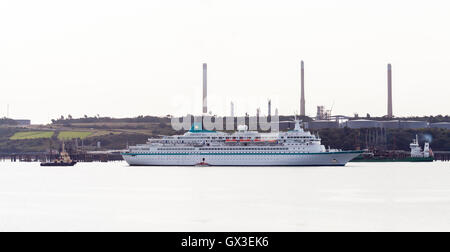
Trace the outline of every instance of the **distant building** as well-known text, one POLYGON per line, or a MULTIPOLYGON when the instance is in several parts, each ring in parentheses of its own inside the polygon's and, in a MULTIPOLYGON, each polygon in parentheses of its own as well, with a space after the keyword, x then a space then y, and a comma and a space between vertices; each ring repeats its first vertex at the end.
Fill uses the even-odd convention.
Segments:
POLYGON ((339 123, 337 121, 325 120, 317 120, 315 121, 305 122, 304 124, 305 128, 312 130, 330 128, 337 128, 339 127, 339 123))
POLYGON ((22 126, 26 126, 31 125, 31 120, 25 119, 19 119, 17 120, 13 120, 18 124, 16 125, 22 126))
POLYGON ((424 121, 404 121, 396 120, 382 121, 364 120, 360 119, 362 120, 350 120, 344 123, 342 126, 356 129, 361 128, 376 128, 399 129, 417 129, 428 128, 429 126, 428 122, 424 121))
POLYGON ((317 106, 316 120, 321 120, 325 118, 324 113, 324 106, 317 106))
POLYGON ((450 122, 440 122, 438 123, 431 123, 430 126, 431 128, 435 128, 450 129, 450 122))
POLYGON ((428 128, 428 122, 424 121, 400 121, 400 128, 405 129, 417 129, 428 128))
POLYGON ((382 128, 392 129, 396 129, 400 128, 400 121, 398 120, 391 120, 387 121, 379 121, 379 124, 380 122, 382 128))
POLYGON ((326 110, 324 106, 317 106, 316 120, 330 120, 331 118, 331 110, 326 110))
POLYGON ((344 127, 353 128, 351 129, 368 128, 379 128, 381 127, 381 123, 377 121, 360 119, 361 120, 350 120, 344 123, 344 127))

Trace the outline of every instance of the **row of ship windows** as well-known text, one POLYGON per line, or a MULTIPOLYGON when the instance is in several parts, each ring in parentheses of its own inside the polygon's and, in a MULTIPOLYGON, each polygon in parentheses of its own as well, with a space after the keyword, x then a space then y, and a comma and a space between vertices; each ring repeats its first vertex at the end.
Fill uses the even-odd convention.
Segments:
POLYGON ((231 151, 238 150, 288 150, 288 148, 200 148, 200 150, 233 150, 231 151))
MULTIPOLYGON (((288 148, 200 148, 199 150, 219 151, 227 151, 246 150, 288 150, 288 148)), ((188 150, 192 151, 195 149, 183 148, 157 148, 158 151, 166 151, 170 150, 173 151, 177 151, 188 150)), ((139 149, 142 150, 148 150, 146 149, 139 149)))
MULTIPOLYGON (((290 148, 272 148, 264 147, 262 148, 200 148, 199 150, 219 151, 228 151, 247 150, 287 150, 290 148)), ((158 151, 193 151, 196 149, 192 148, 157 148, 158 151)), ((134 148, 130 149, 133 151, 134 150, 147 151, 150 149, 146 148, 134 148)))
MULTIPOLYGON (((220 140, 229 139, 254 139, 263 140, 272 139, 274 138, 269 138, 253 137, 255 138, 249 137, 211 137, 207 138, 195 137, 181 137, 177 138, 167 138, 162 140, 175 140, 192 139, 196 139, 200 140, 209 139, 222 139, 220 140)), ((310 139, 313 137, 307 136, 290 136, 286 137, 282 137, 280 138, 297 139, 302 139, 307 138, 305 139, 310 139)))
MULTIPOLYGON (((306 145, 310 144, 314 142, 321 142, 318 140, 313 140, 298 142, 287 142, 287 140, 284 140, 280 141, 276 141, 279 143, 290 143, 287 145, 305 144, 306 142, 306 145)), ((193 142, 183 141, 163 141, 158 143, 169 144, 178 144, 191 143, 193 142)), ((209 140, 204 140, 202 141, 197 141, 194 143, 200 143, 204 144, 207 143, 208 145, 213 141, 209 140)))
MULTIPOLYGON (((258 157, 252 156, 214 156, 214 158, 209 157, 205 157, 205 162, 207 162, 211 160, 274 160, 274 156, 270 155, 266 155, 268 156, 256 156, 258 157)), ((155 160, 171 160, 183 162, 184 165, 186 163, 186 159, 185 157, 171 156, 155 156, 150 159, 155 160)), ((293 157, 297 160, 300 159, 307 159, 310 157, 306 156, 301 156, 303 155, 299 156, 297 156, 293 157)), ((198 160, 199 163, 202 160, 198 160)))
POLYGON ((161 151, 170 150, 174 150, 181 151, 181 150, 188 151, 192 151, 196 149, 193 148, 157 148, 157 150, 161 151))

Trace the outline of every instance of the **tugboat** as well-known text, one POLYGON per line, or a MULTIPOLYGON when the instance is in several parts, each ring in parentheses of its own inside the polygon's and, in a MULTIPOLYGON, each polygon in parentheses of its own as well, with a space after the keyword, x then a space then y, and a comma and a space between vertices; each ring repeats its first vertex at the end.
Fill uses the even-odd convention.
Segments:
POLYGON ((52 162, 44 162, 39 165, 41 166, 74 166, 77 162, 72 160, 67 152, 65 151, 64 142, 63 142, 62 146, 62 150, 60 153, 59 158, 54 159, 52 162))

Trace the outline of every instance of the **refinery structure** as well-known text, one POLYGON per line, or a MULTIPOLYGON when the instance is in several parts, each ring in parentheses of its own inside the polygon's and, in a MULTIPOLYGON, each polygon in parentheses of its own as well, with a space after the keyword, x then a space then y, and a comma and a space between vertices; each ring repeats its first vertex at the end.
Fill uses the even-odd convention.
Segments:
MULTIPOLYGON (((354 116, 332 115, 332 109, 328 110, 323 106, 317 106, 317 110, 315 118, 312 121, 304 123, 304 127, 311 130, 329 128, 342 128, 346 127, 354 129, 369 128, 394 129, 413 129, 436 128, 450 129, 450 123, 446 122, 436 123, 429 123, 425 121, 402 120, 394 118, 393 109, 392 86, 392 65, 388 63, 387 68, 387 111, 386 115, 382 117, 382 120, 372 120, 368 118, 362 119, 356 114, 354 116)), ((304 62, 301 60, 301 84, 300 115, 305 115, 305 98, 304 67, 304 62)))
MULTIPOLYGON (((387 64, 387 96, 386 115, 375 120, 369 117, 361 118, 356 114, 352 116, 338 115, 332 115, 332 108, 328 109, 321 105, 317 106, 317 110, 315 116, 311 117, 313 121, 303 122, 303 127, 310 130, 314 130, 328 128, 344 128, 346 127, 354 129, 369 128, 394 129, 414 129, 439 128, 450 129, 450 122, 430 123, 426 121, 408 120, 395 119, 393 111, 392 82, 392 77, 393 69, 391 64, 387 64)), ((300 116, 307 117, 306 113, 305 72, 305 64, 303 60, 300 63, 300 116)), ((203 63, 203 106, 202 110, 203 114, 207 114, 207 64, 203 63)), ((267 116, 272 117, 272 99, 267 99, 267 116)), ((231 101, 230 116, 235 118, 235 104, 231 101)), ((261 115, 261 110, 258 106, 256 110, 256 116, 258 119, 261 115)), ((275 107, 275 115, 278 115, 278 109, 275 107)), ((247 112, 245 116, 249 116, 247 112)))

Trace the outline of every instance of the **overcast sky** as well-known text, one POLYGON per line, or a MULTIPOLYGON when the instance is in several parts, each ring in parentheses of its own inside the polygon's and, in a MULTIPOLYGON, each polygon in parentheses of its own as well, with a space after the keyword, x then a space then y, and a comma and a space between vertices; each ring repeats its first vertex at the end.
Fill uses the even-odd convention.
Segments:
POLYGON ((282 1, 209 0, 113 1, 109 0, 45 1, 1 0, 0 5, 0 83, 1 87, 0 116, 6 115, 6 106, 10 103, 10 117, 31 119, 33 123, 48 123, 50 119, 69 114, 75 117, 98 114, 102 116, 125 117, 141 115, 183 115, 187 113, 201 114, 202 63, 208 63, 209 109, 215 114, 226 115, 230 113, 230 100, 236 104, 236 114, 256 114, 256 107, 261 107, 262 113, 267 113, 267 99, 272 98, 273 112, 276 106, 282 114, 291 114, 299 111, 300 87, 300 60, 305 60, 306 100, 306 114, 315 115, 317 105, 333 106, 333 114, 369 113, 374 116, 386 115, 387 84, 386 67, 389 62, 393 64, 393 95, 394 116, 450 114, 450 1, 379 0, 375 1, 348 0, 282 1))

